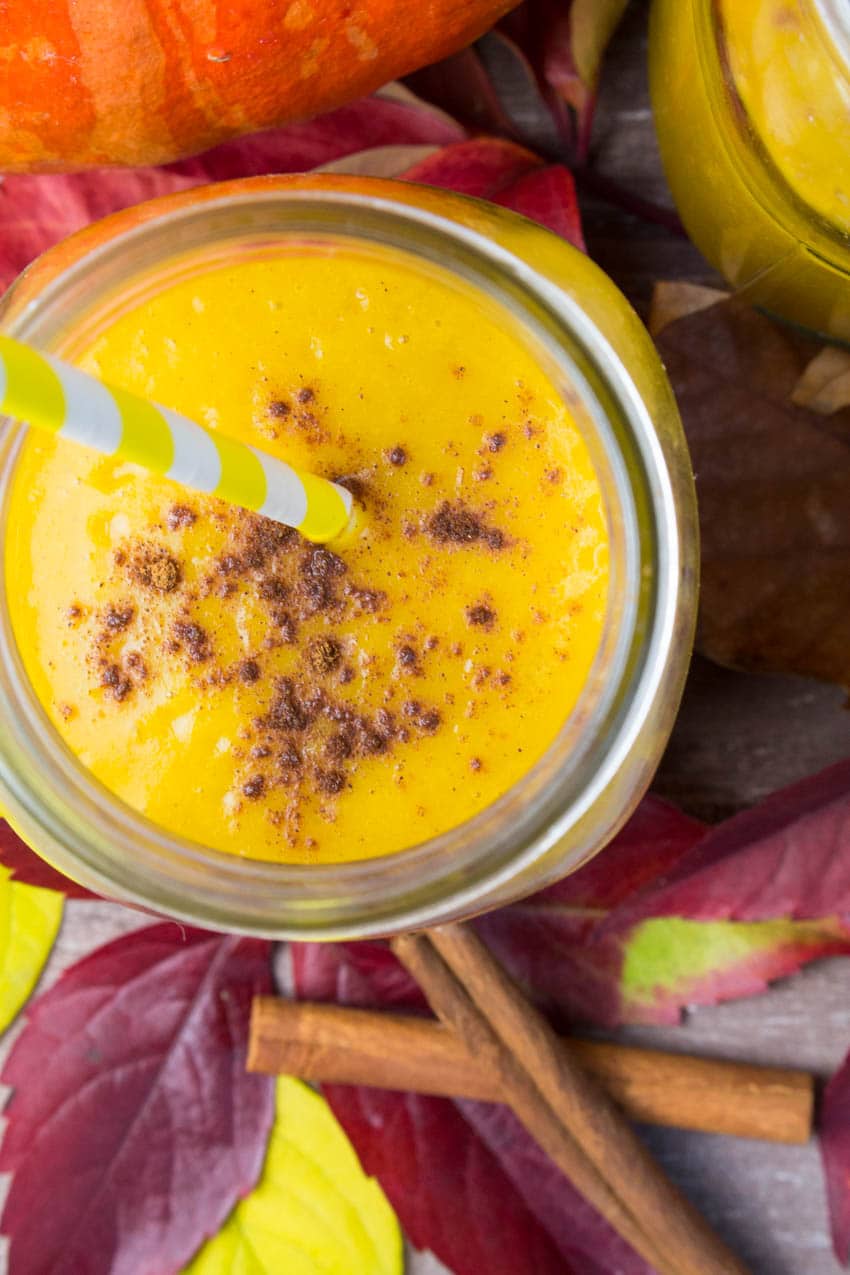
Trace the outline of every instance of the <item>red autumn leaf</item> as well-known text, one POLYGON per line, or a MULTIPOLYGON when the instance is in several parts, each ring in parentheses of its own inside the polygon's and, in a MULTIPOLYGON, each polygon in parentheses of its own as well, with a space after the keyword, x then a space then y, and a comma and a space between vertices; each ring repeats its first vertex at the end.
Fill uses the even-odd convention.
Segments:
POLYGON ((352 942, 336 944, 332 950, 322 943, 300 943, 291 945, 298 989, 309 988, 309 999, 366 1007, 374 1004, 386 1008, 408 1008, 427 1009, 427 1002, 415 982, 386 945, 379 942, 352 942), (337 954, 334 960, 327 959, 330 950, 337 954))
POLYGON ((579 1275, 579 1271, 562 1259, 481 1140, 476 1137, 453 1101, 354 1087, 324 1086, 323 1092, 355 1148, 366 1173, 378 1179, 414 1247, 431 1251, 457 1275, 579 1275))
POLYGON ((448 145, 404 172, 405 179, 456 191, 460 193, 490 199, 524 175, 543 166, 540 158, 528 150, 512 142, 496 138, 477 138, 448 145))
POLYGON ((58 891, 68 898, 79 899, 93 899, 98 897, 59 872, 33 852, 5 821, 0 820, 0 864, 12 873, 13 879, 25 884, 58 891))
POLYGON ((545 165, 536 155, 510 141, 494 138, 476 138, 446 146, 403 172, 403 178, 486 199, 513 210, 546 226, 584 251, 585 247, 573 179, 565 167, 545 165))
MULTIPOLYGON (((591 909, 610 909, 634 895, 637 890, 667 874, 708 831, 708 825, 685 814, 674 806, 649 793, 639 804, 627 822, 605 849, 577 871, 532 898, 539 903, 552 902, 591 909)), ((511 911, 520 911, 523 901, 511 906, 511 911)))
POLYGON ((9 1275, 140 1275, 141 1271, 169 1275, 188 1261, 201 1243, 217 1230, 237 1199, 252 1189, 260 1172, 273 1116, 273 1083, 245 1071, 248 1018, 253 995, 271 991, 270 944, 258 940, 220 936, 167 923, 134 932, 102 947, 66 971, 58 984, 27 1007, 27 1023, 4 1068, 2 1081, 13 1088, 0 1158, 0 1170, 14 1173, 0 1228, 10 1239, 9 1275))
POLYGON ((526 174, 496 193, 493 198, 495 202, 540 223, 561 236, 583 251, 586 251, 572 176, 563 166, 548 166, 526 174))
POLYGON ((620 931, 650 917, 679 916, 701 921, 728 920, 754 922, 781 919, 807 920, 835 917, 850 921, 850 761, 844 761, 769 796, 758 805, 727 820, 709 831, 662 877, 611 914, 605 928, 620 931))
POLYGON ((204 154, 167 166, 167 171, 191 177, 199 182, 217 181, 276 172, 304 171, 364 149, 393 145, 448 145, 464 138, 464 129, 444 114, 434 111, 424 103, 379 95, 360 99, 325 115, 297 124, 224 143, 204 154))
POLYGON ((822 956, 850 952, 850 863, 840 850, 850 813, 850 766, 848 762, 774 795, 754 809, 710 830, 649 798, 610 846, 586 868, 536 896, 479 918, 475 924, 486 941, 529 992, 558 1018, 614 1026, 625 1021, 677 1022, 686 1004, 711 1004, 764 991, 768 983, 822 956))
MULTIPOLYGON (((474 923, 482 937, 526 990, 558 1020, 613 1026, 629 1021, 674 1023, 688 1004, 709 1004, 762 992, 770 982, 821 956, 850 952, 850 922, 836 916, 844 889, 842 860, 838 850, 843 816, 844 769, 837 768, 773 797, 754 810, 712 830, 650 796, 605 851, 578 872, 534 896, 478 918, 474 923), (805 874, 808 853, 815 864, 808 901, 789 889, 789 869, 805 874), (728 843, 736 852, 701 871, 702 855, 728 843), (760 833, 780 812, 789 816, 767 847, 760 833), (783 838, 794 853, 782 861, 783 838), (667 883, 675 892, 670 902, 667 883)), ((368 960, 382 995, 403 1001, 411 986, 387 953, 372 945, 357 960, 368 960)))
POLYGON ((616 1234, 607 1227, 593 1208, 552 1166, 543 1152, 527 1134, 511 1110, 504 1106, 463 1100, 457 1104, 466 1119, 497 1160, 534 1217, 554 1239, 559 1250, 568 1255, 578 1275, 652 1275, 652 1269, 616 1234))
MULTIPOLYGON (((429 1249, 457 1275, 608 1275, 613 1269, 625 1275, 649 1275, 649 1269, 598 1216, 545 1156, 509 1111, 493 1105, 330 1084, 322 1090, 353 1143, 367 1172, 378 1178, 415 1247, 429 1249)), ((376 943, 293 945, 295 981, 299 996, 362 1006, 384 1007, 421 1006, 421 994, 387 949, 376 943)))
POLYGON ((8 175, 0 186, 0 292, 34 257, 63 237, 98 218, 141 201, 212 181, 278 172, 303 171, 363 149, 391 144, 449 144, 464 136, 462 128, 422 105, 380 97, 364 99, 311 121, 225 143, 206 154, 164 167, 123 170, 99 170, 63 175, 8 175))
POLYGON ((819 1130, 820 1147, 825 1179, 834 1251, 839 1261, 845 1264, 850 1260, 850 1054, 826 1086, 821 1103, 819 1130))
POLYGON ((707 827, 654 796, 647 796, 606 850, 577 872, 532 897, 483 916, 475 922, 480 934, 511 972, 542 1004, 569 1021, 585 1021, 614 1026, 621 1019, 622 1007, 620 979, 623 960, 622 939, 599 937, 598 930, 609 910, 631 896, 639 888, 669 870, 704 834, 707 827))

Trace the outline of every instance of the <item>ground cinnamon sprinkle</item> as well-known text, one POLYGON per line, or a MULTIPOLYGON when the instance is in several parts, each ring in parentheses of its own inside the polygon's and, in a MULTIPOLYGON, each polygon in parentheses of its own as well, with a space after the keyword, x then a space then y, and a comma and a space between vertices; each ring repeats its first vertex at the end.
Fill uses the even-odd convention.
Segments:
POLYGON ((504 533, 497 529, 488 526, 482 516, 471 509, 461 501, 451 502, 444 500, 427 520, 426 529, 433 540, 440 544, 471 544, 484 541, 489 548, 500 549, 505 545, 504 533))
POLYGON ((383 591, 363 588, 350 584, 346 584, 344 592, 356 605, 359 611, 365 613, 376 613, 386 601, 386 595, 383 591))
POLYGON ((398 648, 397 658, 400 665, 405 668, 411 669, 416 667, 417 663, 417 656, 415 651, 410 645, 406 644, 398 648))
POLYGON ((345 562, 337 555, 324 547, 320 546, 312 548, 301 560, 300 566, 301 574, 308 578, 317 579, 326 582, 334 578, 338 578, 346 573, 347 569, 345 562))
MULTIPOLYGON (((389 664, 349 646, 348 638, 315 627, 374 615, 380 624, 388 593, 353 577, 346 558, 329 548, 308 543, 296 531, 254 513, 210 517, 227 531, 218 555, 200 575, 197 587, 185 581, 182 562, 152 535, 122 546, 112 557, 134 584, 163 600, 115 601, 101 611, 99 631, 93 634, 92 659, 102 689, 116 704, 152 685, 153 676, 177 659, 182 667, 207 664, 203 677, 192 678, 197 693, 218 696, 229 686, 245 688, 239 694, 260 696, 256 715, 239 735, 243 742, 229 750, 235 767, 233 791, 252 803, 272 798, 275 790, 289 790, 287 811, 276 811, 292 838, 303 802, 312 796, 326 804, 355 783, 359 765, 442 728, 442 711, 434 704, 411 699, 393 708, 400 673, 419 674, 421 658, 439 645, 436 635, 399 633, 389 664), (308 635, 288 675, 275 675, 273 660, 265 687, 263 665, 253 654, 224 667, 217 663, 215 633, 217 599, 247 596, 267 625, 256 640, 268 651, 299 642, 304 626, 308 635), (347 650, 358 657, 363 682, 375 681, 387 707, 363 713, 345 690, 359 677, 347 650), (116 658, 103 652, 132 626, 137 649, 116 658)), ((412 522, 412 531, 447 546, 501 547, 505 536, 462 500, 443 500, 421 526, 412 522)), ((307 386, 267 405, 268 415, 297 423, 316 394, 307 386)), ((172 533, 194 526, 199 516, 188 504, 174 504, 162 513, 162 521, 172 533)), ((486 629, 495 622, 495 612, 483 601, 467 608, 468 622, 486 629)), ((391 466, 408 464, 408 450, 399 443, 384 454, 391 466)), ((359 473, 344 480, 359 495, 369 486, 359 473)), ((378 521, 386 515, 379 490, 369 512, 378 521)), ((66 612, 71 623, 83 617, 83 606, 75 601, 66 612)), ((432 474, 418 476, 428 486, 432 474)))
MULTIPOLYGON (((75 574, 58 601, 59 649, 88 659, 79 699, 73 670, 62 665, 51 709, 63 730, 58 700, 80 705, 66 735, 82 749, 101 753, 139 724, 139 736, 159 744, 167 786, 149 806, 174 812, 175 824, 241 853, 308 861, 308 833, 318 838, 320 858, 374 851, 407 836, 419 801, 428 809, 424 837, 468 807, 488 801, 535 728, 528 724, 546 691, 549 632, 530 631, 526 651, 512 660, 512 629, 536 607, 561 607, 556 583, 562 557, 541 524, 544 513, 566 522, 574 516, 548 474, 567 452, 541 432, 527 445, 522 428, 536 408, 517 404, 511 365, 496 366, 482 343, 467 357, 463 339, 444 346, 438 385, 420 383, 429 362, 393 363, 397 315, 375 327, 363 361, 338 366, 336 338, 320 343, 321 327, 299 363, 292 359, 302 340, 261 306, 259 329, 246 332, 249 385, 242 365, 224 369, 220 422, 232 420, 239 435, 347 486, 363 516, 336 544, 317 545, 271 519, 178 487, 143 490, 138 501, 96 498, 92 561, 99 574, 75 574), (525 673, 542 650, 540 676, 525 673)), ((218 399, 200 371, 190 383, 202 411, 218 399)), ((135 783, 148 758, 128 760, 125 786, 135 783)))
POLYGON ((288 771, 299 770, 303 764, 301 754, 295 745, 290 741, 281 751, 279 755, 279 762, 284 771, 288 771))
POLYGON ((146 681, 148 677, 148 668, 140 652, 136 651, 129 651, 125 657, 125 665, 133 674, 138 683, 142 683, 146 681))
POLYGON ((179 563, 166 549, 153 543, 140 542, 130 547, 129 557, 124 559, 128 566, 128 572, 132 580, 144 588, 160 593, 169 593, 176 589, 181 582, 182 571, 179 563))
POLYGON ((191 621, 179 620, 172 627, 173 635, 179 649, 184 646, 191 660, 196 663, 204 662, 209 659, 212 653, 209 636, 201 626, 191 621))
POLYGON ((342 791, 346 784, 345 776, 341 770, 336 769, 324 770, 317 767, 315 778, 316 785, 319 791, 326 795, 337 795, 342 791))
POLYGON ((184 504, 175 504, 170 509, 167 516, 167 524, 170 530, 175 531, 193 526, 197 519, 197 514, 188 506, 184 504))
POLYGON ((130 679, 125 676, 117 665, 111 664, 104 669, 101 678, 101 685, 114 700, 121 703, 131 693, 132 685, 130 679))
POLYGON ((313 641, 308 649, 308 660, 314 671, 320 674, 331 672, 340 664, 342 654, 339 644, 335 639, 328 637, 323 637, 313 641))
POLYGON ((112 606, 107 608, 104 618, 104 622, 106 629, 113 633, 119 632, 127 628, 133 619, 135 614, 135 608, 129 605, 119 609, 112 606))
POLYGON ((297 700, 293 679, 286 677, 279 677, 276 683, 275 696, 266 715, 258 720, 257 724, 260 728, 276 733, 295 731, 299 732, 305 730, 309 720, 302 704, 297 700))
POLYGON ((353 741, 349 732, 339 732, 330 736, 325 746, 325 750, 329 758, 335 761, 345 760, 351 757, 353 750, 353 741))
POLYGON ((274 624, 281 643, 291 645, 296 642, 298 633, 298 625, 294 618, 287 612, 278 612, 273 615, 272 620, 274 624))
POLYGON ((249 685, 255 683, 259 680, 261 671, 258 662, 253 659, 247 659, 240 664, 238 668, 238 676, 242 682, 249 685))
POLYGON ((492 629, 496 619, 496 613, 492 608, 485 604, 478 604, 466 608, 466 617, 469 624, 475 626, 481 627, 488 630, 492 629))
POLYGON ((258 585, 258 593, 264 600, 279 602, 284 600, 290 595, 290 589, 283 581, 275 577, 268 577, 270 578, 261 579, 258 585))

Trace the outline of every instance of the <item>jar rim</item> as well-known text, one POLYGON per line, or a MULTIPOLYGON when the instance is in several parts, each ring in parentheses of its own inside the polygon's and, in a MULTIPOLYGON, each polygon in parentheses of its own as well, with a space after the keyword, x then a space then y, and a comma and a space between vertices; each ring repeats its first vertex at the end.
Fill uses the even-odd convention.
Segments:
MULTIPOLYGON (((352 937, 406 929, 473 912, 483 895, 498 889, 547 853, 568 828, 577 827, 624 762, 664 677, 677 627, 682 560, 676 494, 648 408, 618 353, 578 302, 521 257, 469 224, 409 202, 400 202, 392 182, 370 181, 376 193, 365 195, 335 175, 327 184, 304 189, 258 189, 249 182, 232 184, 226 193, 183 206, 160 199, 161 213, 118 232, 60 272, 36 299, 11 318, 10 333, 48 345, 69 316, 69 296, 103 278, 159 245, 164 261, 181 244, 230 242, 244 234, 331 226, 346 233, 399 236, 406 250, 438 253, 470 272, 491 297, 515 314, 582 399, 613 481, 626 567, 621 585, 622 613, 612 631, 604 678, 590 676, 595 702, 580 701, 550 749, 502 798, 464 823, 422 844, 374 859, 319 865, 279 864, 212 851, 156 827, 111 794, 83 768, 51 726, 24 673, 5 607, 0 621, 0 695, 0 714, 13 724, 0 743, 0 790, 11 821, 59 867, 109 897, 124 898, 208 927, 280 937, 352 937)), ((0 459, 8 485, 24 429, 9 422, 0 459)), ((439 191, 443 203, 478 204, 439 191)))

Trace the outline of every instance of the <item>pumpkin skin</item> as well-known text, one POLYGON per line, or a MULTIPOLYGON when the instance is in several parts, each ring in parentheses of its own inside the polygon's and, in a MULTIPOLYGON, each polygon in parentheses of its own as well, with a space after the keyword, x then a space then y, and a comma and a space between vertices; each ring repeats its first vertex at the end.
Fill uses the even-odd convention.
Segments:
POLYGON ((66 171, 97 166, 162 164, 204 150, 228 138, 273 127, 330 110, 473 41, 517 0, 4 0, 0 28, 0 172, 66 171))

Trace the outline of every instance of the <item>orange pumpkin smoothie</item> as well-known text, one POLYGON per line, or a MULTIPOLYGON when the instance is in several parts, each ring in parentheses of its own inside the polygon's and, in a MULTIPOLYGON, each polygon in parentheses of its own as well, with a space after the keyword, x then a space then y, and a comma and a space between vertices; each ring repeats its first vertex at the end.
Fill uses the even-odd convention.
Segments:
POLYGON ((9 521, 8 598, 16 638, 37 696, 73 753, 115 794, 165 829, 233 854, 300 863, 366 858, 404 849, 457 825, 500 797, 542 755, 577 702, 601 639, 608 587, 608 535, 600 488, 583 439, 558 391, 498 311, 448 277, 359 251, 300 252, 213 269, 147 299, 103 331, 81 361, 88 370, 352 488, 359 512, 354 528, 336 544, 319 549, 285 528, 55 438, 28 438, 17 468, 9 521))

